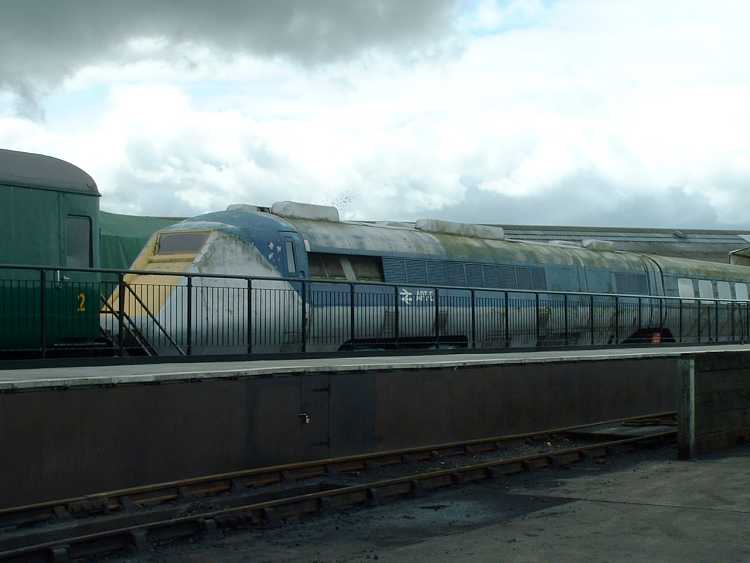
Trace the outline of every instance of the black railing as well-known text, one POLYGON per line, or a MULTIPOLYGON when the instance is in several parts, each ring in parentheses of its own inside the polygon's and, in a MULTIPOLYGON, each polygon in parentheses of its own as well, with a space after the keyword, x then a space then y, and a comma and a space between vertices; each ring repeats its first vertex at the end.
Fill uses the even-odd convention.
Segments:
POLYGON ((313 280, 169 272, 0 266, 0 353, 4 357, 27 354, 52 355, 248 355, 365 350, 446 350, 469 349, 488 350, 611 346, 642 344, 698 344, 747 342, 750 331, 750 302, 714 299, 470 287, 458 287, 313 280))

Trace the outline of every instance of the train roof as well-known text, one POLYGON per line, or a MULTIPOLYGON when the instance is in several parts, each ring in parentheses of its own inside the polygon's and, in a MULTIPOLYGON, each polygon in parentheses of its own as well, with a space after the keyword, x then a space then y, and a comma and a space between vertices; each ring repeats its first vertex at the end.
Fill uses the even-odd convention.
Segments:
POLYGON ((4 149, 0 149, 0 186, 12 186, 78 193, 93 196, 100 196, 96 183, 91 176, 77 166, 63 160, 44 155, 4 149))
POLYGON ((715 229, 636 228, 622 227, 554 226, 526 225, 502 225, 509 237, 533 241, 541 241, 559 240, 577 242, 587 238, 593 238, 610 241, 620 250, 722 263, 729 263, 729 252, 747 247, 750 240, 750 229, 719 230, 715 229))

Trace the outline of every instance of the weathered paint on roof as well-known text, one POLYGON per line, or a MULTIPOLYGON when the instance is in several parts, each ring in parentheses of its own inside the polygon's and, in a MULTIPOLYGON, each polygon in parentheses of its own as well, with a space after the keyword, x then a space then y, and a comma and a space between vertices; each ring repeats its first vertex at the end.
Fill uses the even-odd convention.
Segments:
POLYGON ((613 251, 594 251, 579 247, 559 246, 538 242, 490 240, 442 233, 429 233, 417 230, 408 225, 393 225, 358 222, 334 223, 293 219, 288 219, 308 242, 311 252, 377 255, 457 260, 484 263, 511 264, 531 264, 580 265, 593 268, 606 268, 620 271, 643 270, 643 258, 639 255, 613 251))
POLYGON ((4 149, 0 149, 0 186, 13 186, 79 193, 95 196, 100 195, 96 184, 92 177, 84 171, 71 163, 52 157, 44 155, 4 149))

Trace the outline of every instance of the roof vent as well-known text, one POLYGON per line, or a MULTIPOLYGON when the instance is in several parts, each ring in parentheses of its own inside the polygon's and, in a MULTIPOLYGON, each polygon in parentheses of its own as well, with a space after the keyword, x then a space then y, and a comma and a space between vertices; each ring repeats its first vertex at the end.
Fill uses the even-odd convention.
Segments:
POLYGON ((274 203, 271 208, 271 213, 284 217, 291 218, 336 222, 340 222, 338 210, 334 207, 286 201, 274 203))
POLYGON ((563 240, 551 240, 547 243, 549 244, 561 246, 575 247, 580 248, 581 244, 575 241, 563 240))
POLYGON ((595 251, 615 251, 616 248, 613 242, 609 241, 594 239, 584 239, 582 242, 582 246, 587 249, 595 251))
POLYGON ((495 240, 505 240, 504 229, 500 227, 462 223, 431 219, 421 219, 416 222, 415 229, 427 232, 449 234, 461 236, 495 240))
POLYGON ((270 211, 268 207, 265 207, 248 204, 243 204, 230 204, 226 209, 226 211, 236 211, 252 213, 263 212, 267 213, 270 211))

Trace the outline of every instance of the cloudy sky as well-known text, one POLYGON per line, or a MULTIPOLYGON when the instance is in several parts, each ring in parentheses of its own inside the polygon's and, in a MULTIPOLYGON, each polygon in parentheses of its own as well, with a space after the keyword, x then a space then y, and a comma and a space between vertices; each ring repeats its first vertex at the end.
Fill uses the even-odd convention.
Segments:
POLYGON ((134 214, 193 215, 239 202, 265 204, 284 199, 337 205, 347 218, 400 219, 435 217, 478 222, 687 227, 747 227, 750 202, 750 54, 750 3, 745 0, 366 0, 116 0, 3 0, 0 22, 0 147, 48 154, 72 161, 93 175, 101 189, 103 209, 134 214))

